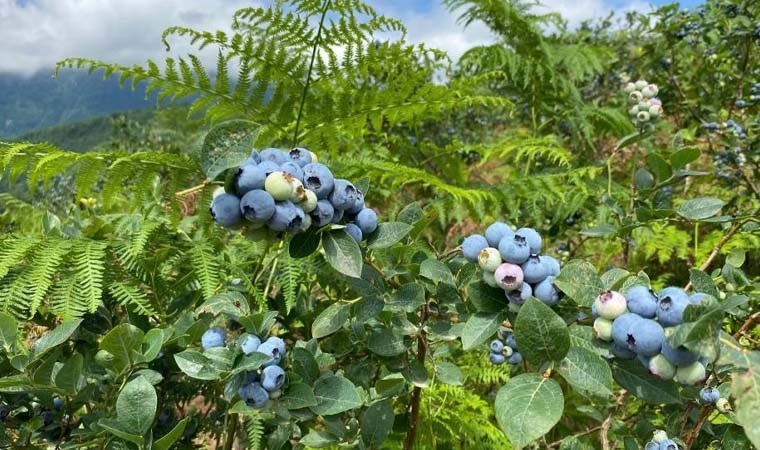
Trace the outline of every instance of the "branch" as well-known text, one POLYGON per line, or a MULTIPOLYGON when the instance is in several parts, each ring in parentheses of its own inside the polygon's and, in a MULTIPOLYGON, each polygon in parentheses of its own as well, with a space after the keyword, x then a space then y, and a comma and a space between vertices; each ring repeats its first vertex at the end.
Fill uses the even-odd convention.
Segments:
MULTIPOLYGON (((417 431, 419 424, 419 414, 422 389, 416 385, 412 393, 411 408, 409 423, 409 429, 404 442, 403 450, 412 450, 416 441, 417 431)), ((420 331, 418 337, 418 342, 417 361, 424 365, 427 348, 427 343, 426 334, 424 330, 424 324, 427 318, 427 301, 422 307, 420 325, 420 331)))
POLYGON ((612 424, 615 414, 620 406, 621 406, 627 394, 627 390, 621 389, 617 394, 615 405, 607 417, 602 424, 600 428, 600 439, 602 446, 602 450, 611 450, 609 439, 607 435, 612 424))
MULTIPOLYGON (((742 221, 734 224, 729 230, 721 239, 716 245, 711 252, 707 259, 699 268, 700 271, 706 271, 710 266, 718 255, 722 249, 733 236, 733 235, 737 233, 741 227, 746 221, 742 221)), ((690 280, 684 288, 687 292, 692 286, 692 284, 690 280)))

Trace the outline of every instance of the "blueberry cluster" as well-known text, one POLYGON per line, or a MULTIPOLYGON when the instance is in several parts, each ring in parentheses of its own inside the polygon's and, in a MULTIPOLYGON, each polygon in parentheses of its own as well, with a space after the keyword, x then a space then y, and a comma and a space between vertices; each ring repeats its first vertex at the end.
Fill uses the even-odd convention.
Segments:
POLYGON ((684 311, 689 304, 699 304, 710 298, 706 294, 696 293, 690 296, 683 289, 676 287, 667 287, 657 294, 646 286, 637 285, 629 288, 625 295, 615 291, 606 291, 598 296, 592 306, 592 314, 595 318, 593 329, 596 336, 601 340, 611 343, 610 350, 613 356, 628 359, 637 358, 655 376, 668 380, 673 379, 682 385, 692 385, 703 382, 706 377, 707 360, 682 346, 674 348, 668 344, 666 337, 672 333, 673 327, 682 323, 684 311))
POLYGON ((210 207, 211 216, 222 227, 235 229, 243 227, 250 229, 261 229, 276 234, 285 232, 294 233, 305 231, 311 227, 320 228, 330 224, 345 223, 347 233, 359 243, 377 228, 378 217, 375 211, 365 207, 364 194, 346 179, 335 179, 328 167, 317 162, 316 156, 306 148, 294 148, 288 152, 269 147, 260 152, 253 150, 250 157, 235 171, 233 192, 220 193, 214 197, 210 207))
MULTIPOLYGON (((286 345, 283 339, 272 336, 262 342, 258 336, 251 334, 244 334, 239 341, 239 347, 246 356, 255 352, 267 355, 270 359, 263 364, 261 369, 247 372, 246 377, 238 392, 241 399, 249 406, 255 408, 264 408, 270 398, 274 399, 279 397, 286 378, 286 373, 280 365, 286 352, 286 345)), ((205 331, 200 342, 204 350, 216 347, 224 347, 226 343, 226 332, 220 328, 215 327, 205 331)))
POLYGON ((633 106, 629 109, 629 114, 633 122, 640 130, 645 128, 660 117, 662 116, 662 102, 657 96, 659 90, 657 85, 651 84, 644 80, 639 80, 635 82, 630 82, 625 85, 624 91, 628 96, 628 103, 633 106))
POLYGON ((676 33, 676 38, 680 40, 686 37, 692 32, 699 29, 700 26, 698 22, 690 22, 685 24, 678 29, 676 33))
POLYGON ((645 446, 644 450, 679 450, 678 444, 673 440, 668 437, 667 433, 663 430, 658 430, 654 432, 653 437, 645 446))
POLYGON ((720 131, 726 135, 733 135, 740 140, 746 140, 748 137, 745 130, 742 125, 738 123, 731 119, 730 119, 722 124, 715 122, 706 122, 700 126, 709 132, 715 132, 720 131))
POLYGON ((555 305, 560 300, 560 293, 553 284, 553 280, 560 273, 560 264, 558 260, 548 255, 541 255, 542 238, 534 228, 520 228, 515 231, 503 222, 495 222, 486 229, 484 236, 478 234, 467 236, 461 244, 463 255, 468 261, 478 264, 483 270, 483 281, 490 286, 503 289, 511 307, 517 309, 532 296, 549 305, 555 305))
POLYGON ((490 345, 489 361, 496 365, 501 365, 506 361, 511 365, 517 365, 522 363, 522 356, 519 351, 517 345, 514 335, 506 331, 500 331, 498 338, 492 341, 490 345))

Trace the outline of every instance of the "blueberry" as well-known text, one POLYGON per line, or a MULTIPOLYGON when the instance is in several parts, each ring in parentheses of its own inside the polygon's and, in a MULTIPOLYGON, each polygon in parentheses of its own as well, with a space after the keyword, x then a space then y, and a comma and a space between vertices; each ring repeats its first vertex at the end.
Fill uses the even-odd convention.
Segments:
POLYGON ((600 317, 594 320, 593 327, 593 331, 596 337, 601 340, 609 342, 613 339, 611 335, 612 331, 612 321, 600 317))
POLYGON ((523 283, 521 287, 518 289, 507 291, 505 291, 506 298, 508 299, 510 303, 517 304, 519 305, 524 303, 533 295, 533 291, 531 287, 528 283, 523 283))
POLYGON ((596 319, 597 318, 599 317, 598 311, 596 310, 596 306, 593 302, 590 308, 592 317, 596 319))
POLYGON ((289 155, 288 155, 291 160, 301 168, 307 164, 312 163, 312 154, 307 148, 297 147, 290 150, 289 155))
POLYGON ((353 205, 346 209, 345 212, 350 215, 354 216, 360 212, 361 210, 365 208, 365 204, 364 195, 361 191, 357 189, 357 197, 354 202, 353 205))
POLYGON ((242 400, 249 406, 255 408, 263 408, 266 404, 269 398, 269 393, 257 381, 240 387, 239 394, 242 400))
POLYGON ((45 410, 40 413, 40 417, 42 418, 44 426, 48 426, 52 424, 54 420, 55 416, 54 412, 49 410, 45 410))
POLYGON ((287 348, 285 341, 281 338, 274 336, 272 336, 268 338, 263 342, 273 345, 275 345, 278 350, 280 354, 280 356, 284 356, 286 352, 287 348))
POLYGON ((713 404, 717 402, 720 398, 720 391, 716 388, 709 387, 705 387, 700 390, 699 395, 701 402, 705 404, 713 404))
POLYGON ((614 319, 611 332, 612 339, 620 346, 628 346, 628 330, 637 322, 643 318, 633 313, 625 313, 614 319))
POLYGON ((627 346, 621 346, 613 341, 610 346, 610 350, 612 354, 616 357, 624 359, 632 359, 636 357, 636 354, 630 350, 627 346))
POLYGON ((224 193, 214 198, 210 207, 210 212, 216 223, 223 227, 233 227, 239 224, 242 219, 242 215, 240 209, 240 199, 233 195, 224 193))
POLYGON ((261 386, 266 390, 270 392, 275 391, 281 388, 285 381, 285 371, 280 367, 276 365, 265 367, 262 372, 262 377, 261 386))
POLYGON ((504 263, 498 267, 494 273, 494 277, 498 285, 503 289, 509 291, 519 288, 523 282, 523 273, 520 267, 514 264, 504 263))
POLYGON ((300 181, 303 179, 303 169, 298 164, 294 162, 289 161, 285 163, 280 166, 282 171, 290 174, 296 179, 300 181))
POLYGON ((628 331, 627 342, 630 350, 640 355, 652 356, 658 354, 661 350, 665 335, 664 331, 661 325, 652 319, 642 319, 639 321, 635 322, 634 326, 631 326, 628 331))
POLYGON ((506 338, 505 343, 508 346, 515 350, 519 350, 517 345, 515 336, 512 334, 506 338))
POLYGON ((63 408, 64 404, 64 402, 62 398, 58 396, 57 396, 53 398, 53 405, 56 410, 59 410, 63 408))
POLYGON ((703 382, 706 378, 706 370, 704 365, 697 361, 690 364, 689 365, 679 366, 676 371, 675 380, 679 383, 685 385, 694 385, 703 382))
POLYGON ((310 214, 312 221, 313 225, 317 227, 322 227, 328 224, 330 224, 334 216, 335 211, 333 206, 327 199, 323 199, 318 201, 316 206, 310 214))
POLYGON ((295 188, 295 178, 289 173, 277 170, 268 175, 265 182, 265 189, 275 200, 280 201, 289 200, 293 195, 295 188))
POLYGON ((158 420, 159 424, 164 425, 168 425, 171 421, 173 414, 173 413, 172 409, 167 407, 162 410, 158 417, 158 420))
POLYGON ((510 227, 506 224, 502 222, 495 222, 488 227, 485 232, 485 237, 490 247, 498 247, 501 240, 505 237, 510 237, 514 235, 514 233, 510 227))
POLYGON ((561 269, 559 261, 555 258, 551 256, 547 255, 541 255, 540 259, 542 263, 545 267, 548 275, 556 277, 560 272, 561 269))
POLYGON ((548 276, 542 281, 534 286, 533 291, 533 295, 542 302, 550 306, 554 305, 559 302, 560 296, 559 292, 554 285, 553 282, 555 278, 554 276, 548 276))
POLYGON ((347 224, 345 229, 348 234, 358 243, 362 242, 363 236, 361 229, 356 225, 352 223, 348 223, 350 224, 347 224))
POLYGON ((272 173, 280 170, 280 166, 279 164, 272 161, 263 161, 257 166, 264 171, 265 178, 269 176, 272 173))
POLYGON ((657 450, 679 450, 679 448, 676 442, 672 440, 668 439, 659 444, 659 449, 657 450))
POLYGON ((248 334, 245 338, 241 344, 241 350, 247 355, 251 354, 256 351, 261 344, 260 338, 252 334, 248 334))
POLYGON ((290 159, 288 154, 279 149, 275 148, 266 148, 259 153, 260 158, 262 162, 269 161, 273 162, 280 165, 286 162, 290 159))
POLYGON ((250 191, 256 189, 264 189, 265 182, 267 175, 265 168, 252 164, 244 164, 239 168, 235 174, 235 189, 237 194, 241 196, 250 191))
POLYGON ((355 221, 356 225, 359 227, 364 235, 369 235, 377 229, 378 223, 378 219, 377 215, 375 211, 369 208, 363 208, 357 215, 355 221))
POLYGON ((595 300, 594 305, 599 316, 607 319, 612 320, 623 314, 626 310, 627 305, 625 297, 621 294, 615 291, 608 290, 599 295, 595 300))
POLYGON ((344 210, 354 206, 354 202, 358 199, 358 191, 353 184, 351 184, 348 180, 342 179, 335 179, 333 191, 330 193, 329 198, 330 201, 336 209, 344 210))
POLYGON ((318 198, 323 199, 328 197, 334 188, 334 177, 330 170, 324 165, 317 163, 309 163, 304 166, 303 169, 304 174, 303 183, 306 188, 315 192, 318 198))
POLYGON ((494 353, 501 353, 504 349, 504 345, 501 341, 497 339, 498 340, 493 340, 490 345, 491 352, 494 353))
POLYGON ((252 162, 250 163, 258 164, 261 162, 261 158, 259 153, 257 150, 253 149, 247 161, 252 162))
POLYGON ((716 403, 716 409, 722 413, 726 413, 730 411, 732 409, 728 399, 724 398, 720 398, 716 403))
POLYGON ((644 448, 644 450, 659 450, 659 443, 658 443, 651 441, 649 442, 647 442, 644 448))
POLYGON ((500 287, 496 280, 494 276, 494 272, 486 271, 488 270, 483 270, 483 274, 482 279, 487 285, 491 287, 496 288, 500 287))
POLYGON ((224 347, 226 340, 226 334, 224 330, 218 327, 213 327, 206 331, 202 336, 201 341, 201 345, 204 350, 217 347, 224 347))
POLYGON ((478 256, 481 251, 489 246, 485 237, 476 234, 466 237, 461 244, 463 255, 467 261, 474 263, 478 263, 478 256))
POLYGON ((666 339, 662 345, 661 353, 668 361, 677 366, 682 366, 691 364, 698 360, 699 356, 689 351, 686 347, 682 346, 674 348, 668 344, 666 339))
POLYGON ((651 356, 643 355, 637 355, 637 358, 642 365, 646 368, 648 369, 650 360, 651 360, 651 356))
POLYGON ((256 351, 264 354, 270 356, 269 360, 262 365, 266 367, 279 364, 281 361, 282 355, 277 344, 272 342, 264 342, 258 347, 256 351))
POLYGON ((529 256, 528 260, 521 265, 525 281, 532 284, 542 282, 548 275, 546 266, 542 263, 540 257, 534 253, 533 255, 529 256))
POLYGON ((671 380, 675 375, 676 371, 676 367, 671 363, 661 354, 653 356, 649 359, 649 363, 648 367, 651 374, 665 380, 671 380))
POLYGON ((666 288, 659 294, 656 315, 658 319, 663 326, 674 326, 682 323, 684 310, 690 304, 688 295, 682 290, 678 288, 666 288))
POLYGON ((0 421, 4 421, 9 415, 11 410, 9 409, 11 408, 6 405, 2 404, 0 404, 0 421))
POLYGON ((521 264, 528 260, 531 253, 527 241, 522 236, 516 235, 511 238, 507 236, 500 241, 498 248, 503 260, 510 263, 517 264, 521 264))
POLYGON ((484 270, 493 272, 502 264, 502 260, 500 255, 497 249, 490 247, 484 249, 479 253, 478 258, 478 265, 484 270))
POLYGON ((331 223, 335 224, 339 224, 344 218, 345 214, 345 210, 334 210, 334 214, 331 223))
POLYGON ((490 353, 489 356, 489 360, 492 364, 499 365, 503 364, 504 363, 506 359, 504 355, 495 353, 490 353))
POLYGON ((300 229, 301 226, 304 219, 304 213, 302 209, 291 202, 291 201, 288 200, 280 202, 276 202, 275 207, 275 211, 273 215, 270 219, 267 224, 270 229, 274 231, 281 231, 294 232, 300 229))
POLYGON ((270 194, 263 190, 256 189, 247 192, 240 201, 240 209, 243 216, 249 221, 255 223, 265 223, 274 215, 275 209, 275 202, 270 194))
POLYGON ((656 442, 659 446, 660 443, 669 439, 667 433, 663 430, 655 430, 653 434, 652 442, 656 442))
POLYGON ((516 236, 520 236, 526 240, 532 254, 537 254, 540 252, 542 244, 542 240, 540 235, 535 229, 531 228, 519 228, 515 233, 516 236))
POLYGON ((516 365, 521 364, 523 360, 522 355, 518 352, 516 351, 509 357, 508 362, 511 365, 516 365))
POLYGON ((654 292, 645 286, 637 285, 628 290, 625 296, 627 304, 628 310, 645 318, 654 318, 656 313, 658 300, 654 292))

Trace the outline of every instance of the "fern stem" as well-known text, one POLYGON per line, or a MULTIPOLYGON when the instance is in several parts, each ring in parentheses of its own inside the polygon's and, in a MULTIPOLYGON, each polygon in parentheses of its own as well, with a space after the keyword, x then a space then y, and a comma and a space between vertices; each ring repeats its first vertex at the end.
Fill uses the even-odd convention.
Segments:
POLYGON ((310 85, 313 68, 317 53, 325 19, 331 0, 325 0, 323 9, 313 47, 306 81, 302 94, 293 137, 293 147, 296 147, 298 143, 298 133, 307 95, 310 85))

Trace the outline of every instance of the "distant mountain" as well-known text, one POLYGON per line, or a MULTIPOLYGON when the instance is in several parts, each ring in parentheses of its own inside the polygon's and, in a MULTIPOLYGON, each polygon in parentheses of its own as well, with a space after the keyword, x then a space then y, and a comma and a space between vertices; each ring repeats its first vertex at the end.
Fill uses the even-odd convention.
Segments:
POLYGON ((149 108, 155 106, 155 97, 146 100, 143 85, 133 92, 128 84, 124 89, 119 88, 117 76, 105 81, 98 72, 88 75, 86 70, 63 70, 58 78, 52 78, 50 71, 41 71, 30 77, 7 74, 0 74, 0 139, 7 139, 21 135, 37 129, 64 124, 122 111, 149 108))

